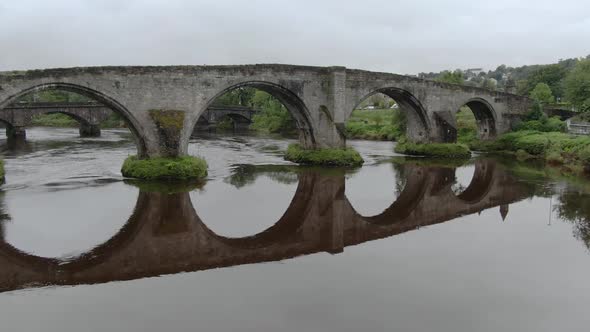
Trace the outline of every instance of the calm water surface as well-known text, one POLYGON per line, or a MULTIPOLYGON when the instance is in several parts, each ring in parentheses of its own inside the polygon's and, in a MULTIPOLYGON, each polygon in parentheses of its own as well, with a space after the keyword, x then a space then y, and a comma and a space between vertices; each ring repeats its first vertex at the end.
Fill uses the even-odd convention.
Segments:
POLYGON ((210 176, 204 184, 187 188, 155 186, 125 181, 118 171, 125 157, 136 152, 129 133, 123 130, 103 130, 102 138, 80 139, 76 129, 29 128, 27 143, 0 142, 6 165, 6 182, 0 193, 0 325, 2 331, 433 331, 587 331, 590 321, 586 312, 590 301, 590 186, 585 180, 549 180, 537 169, 507 161, 476 157, 468 163, 454 165, 403 159, 394 155, 392 142, 349 142, 365 157, 366 165, 354 171, 301 168, 282 160, 280 153, 291 141, 261 137, 223 136, 194 139, 189 148, 190 153, 207 158, 210 176))

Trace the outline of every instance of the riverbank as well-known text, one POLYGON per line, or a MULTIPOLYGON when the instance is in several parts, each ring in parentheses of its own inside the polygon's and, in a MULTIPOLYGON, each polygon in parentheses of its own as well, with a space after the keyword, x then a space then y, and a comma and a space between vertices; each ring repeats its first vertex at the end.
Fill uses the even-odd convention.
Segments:
POLYGON ((548 166, 560 168, 564 172, 579 175, 590 175, 590 137, 586 136, 580 136, 559 132, 545 132, 530 130, 523 130, 504 134, 494 141, 475 141, 470 143, 470 149, 481 152, 513 155, 520 160, 538 159, 542 161, 548 166))

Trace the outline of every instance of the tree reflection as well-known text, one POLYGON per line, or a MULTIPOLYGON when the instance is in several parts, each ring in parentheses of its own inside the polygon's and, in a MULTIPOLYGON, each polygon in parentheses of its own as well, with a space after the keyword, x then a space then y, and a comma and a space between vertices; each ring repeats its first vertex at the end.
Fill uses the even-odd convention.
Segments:
POLYGON ((283 184, 293 184, 298 182, 298 178, 297 167, 289 165, 237 165, 233 171, 231 176, 225 179, 224 182, 232 185, 238 189, 254 183, 258 177, 265 176, 276 182, 283 184))
POLYGON ((590 249, 590 195, 585 192, 573 190, 565 190, 559 197, 559 203, 555 208, 560 218, 570 222, 575 226, 573 232, 575 237, 580 240, 583 241, 587 248, 590 249))

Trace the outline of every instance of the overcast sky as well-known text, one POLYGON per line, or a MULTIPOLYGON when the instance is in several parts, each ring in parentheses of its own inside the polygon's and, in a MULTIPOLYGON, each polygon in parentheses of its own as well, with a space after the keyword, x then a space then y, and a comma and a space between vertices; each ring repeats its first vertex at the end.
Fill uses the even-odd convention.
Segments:
POLYGON ((410 74, 447 69, 481 67, 492 69, 500 64, 517 65, 554 62, 561 58, 579 57, 590 54, 590 0, 497 0, 487 1, 465 0, 444 1, 430 0, 397 1, 393 0, 258 0, 51 0, 0 0, 0 70, 106 65, 231 64, 262 63, 280 63, 310 65, 338 65, 355 68, 410 74))

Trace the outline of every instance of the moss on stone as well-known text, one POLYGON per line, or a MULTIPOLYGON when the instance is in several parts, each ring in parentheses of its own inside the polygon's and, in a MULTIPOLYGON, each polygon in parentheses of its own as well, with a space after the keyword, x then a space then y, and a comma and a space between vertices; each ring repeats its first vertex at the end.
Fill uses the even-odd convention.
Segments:
POLYGON ((301 164, 308 165, 315 165, 339 167, 350 167, 361 166, 364 162, 364 161, 358 152, 351 148, 338 149, 340 148, 303 149, 299 144, 290 144, 286 152, 284 158, 287 160, 301 164))
POLYGON ((184 112, 176 110, 158 110, 154 109, 149 111, 150 116, 154 121, 158 127, 163 129, 181 131, 184 125, 184 112))
POLYGON ((397 153, 416 156, 421 156, 441 158, 469 158, 472 156, 468 146, 463 144, 449 143, 414 143, 407 141, 400 141, 395 147, 395 152, 397 153))
POLYGON ((183 111, 173 110, 154 110, 149 111, 150 116, 154 121, 158 132, 162 155, 167 156, 176 156, 179 154, 181 135, 182 130, 184 126, 184 120, 185 114, 183 111))
POLYGON ((125 177, 136 178, 146 180, 184 180, 201 179, 207 177, 207 162, 203 159, 191 156, 187 156, 172 158, 159 158, 139 159, 135 156, 130 156, 124 161, 121 171, 125 177))

